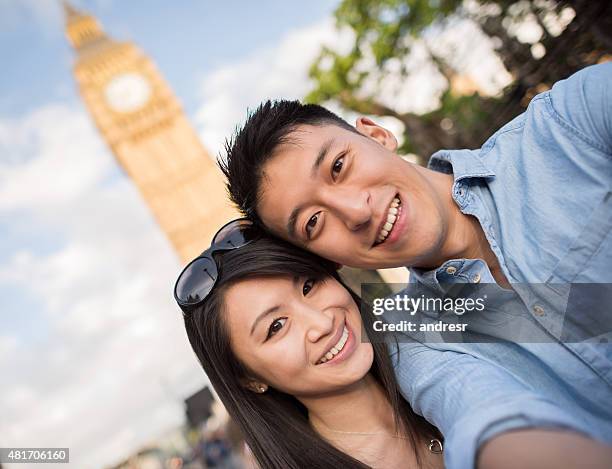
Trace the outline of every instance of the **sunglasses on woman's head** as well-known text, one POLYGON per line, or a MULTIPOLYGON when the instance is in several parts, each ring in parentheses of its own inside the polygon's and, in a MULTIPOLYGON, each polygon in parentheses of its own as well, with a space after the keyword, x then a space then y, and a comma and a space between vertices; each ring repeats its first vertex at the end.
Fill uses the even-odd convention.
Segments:
POLYGON ((213 255, 217 252, 228 251, 242 247, 259 237, 259 231, 253 227, 252 222, 244 217, 230 221, 219 230, 213 238, 211 246, 186 266, 177 279, 174 289, 174 298, 183 311, 187 313, 199 305, 203 303, 214 287, 218 276, 218 268, 213 255))

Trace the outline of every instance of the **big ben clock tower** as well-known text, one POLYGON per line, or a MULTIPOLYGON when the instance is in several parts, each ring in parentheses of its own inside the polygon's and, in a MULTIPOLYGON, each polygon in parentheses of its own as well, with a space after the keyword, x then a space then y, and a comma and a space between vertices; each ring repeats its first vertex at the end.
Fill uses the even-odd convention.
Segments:
POLYGON ((106 35, 94 17, 80 12, 64 1, 67 36, 76 53, 76 58, 73 71, 82 97, 95 123, 123 169, 134 182, 183 262, 196 256, 209 244, 212 236, 223 223, 236 215, 227 198, 221 174, 188 121, 177 99, 152 62, 132 43, 115 41, 106 35))

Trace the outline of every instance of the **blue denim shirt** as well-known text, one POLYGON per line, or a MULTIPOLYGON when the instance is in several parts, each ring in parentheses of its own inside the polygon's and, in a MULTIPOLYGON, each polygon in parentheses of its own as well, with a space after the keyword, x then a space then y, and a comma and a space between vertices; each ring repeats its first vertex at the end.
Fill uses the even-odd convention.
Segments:
MULTIPOLYGON (((546 427, 572 429, 612 444, 612 338, 604 336, 588 341, 570 343, 558 339, 559 318, 548 298, 562 283, 612 283, 612 62, 586 68, 535 97, 525 112, 501 128, 478 150, 440 151, 432 156, 430 168, 453 175, 452 197, 462 212, 478 219, 507 279, 514 284, 538 283, 537 288, 499 289, 486 311, 470 314, 470 328, 475 332, 490 330, 491 321, 502 324, 503 302, 513 294, 523 307, 519 315, 541 328, 550 338, 549 343, 445 343, 439 342, 399 343, 396 372, 403 393, 416 411, 438 427, 445 437, 445 462, 448 469, 474 468, 477 449, 486 441, 501 432, 524 427, 546 427)), ((411 270, 411 282, 439 289, 452 282, 495 282, 486 264, 479 259, 453 259, 433 271, 411 270)))

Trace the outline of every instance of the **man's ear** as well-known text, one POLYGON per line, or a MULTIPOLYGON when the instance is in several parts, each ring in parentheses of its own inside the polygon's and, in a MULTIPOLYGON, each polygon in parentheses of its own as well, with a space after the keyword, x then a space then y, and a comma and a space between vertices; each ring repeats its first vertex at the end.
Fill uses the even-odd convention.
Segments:
POLYGON ((356 129, 364 135, 376 141, 390 151, 395 152, 399 146, 396 138, 393 133, 380 126, 367 117, 361 116, 356 121, 356 129))

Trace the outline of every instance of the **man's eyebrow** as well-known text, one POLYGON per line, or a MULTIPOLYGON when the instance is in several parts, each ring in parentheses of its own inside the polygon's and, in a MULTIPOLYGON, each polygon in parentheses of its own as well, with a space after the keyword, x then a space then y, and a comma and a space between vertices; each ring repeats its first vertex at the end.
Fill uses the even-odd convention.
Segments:
POLYGON ((315 176, 321 165, 329 152, 335 141, 335 140, 332 136, 330 139, 326 140, 320 148, 316 159, 315 160, 311 169, 311 179, 315 176))
MULTIPOLYGON (((314 178, 319 169, 335 142, 335 138, 331 137, 322 144, 319 150, 316 158, 311 169, 311 178, 314 178)), ((288 233, 291 238, 296 238, 296 227, 295 227, 299 213, 303 207, 300 205, 292 210, 287 223, 286 228, 288 233)))
POLYGON ((277 305, 276 305, 265 310, 265 311, 258 315, 252 326, 250 333, 251 337, 258 323, 264 318, 270 314, 275 312, 279 310, 281 306, 277 305))

